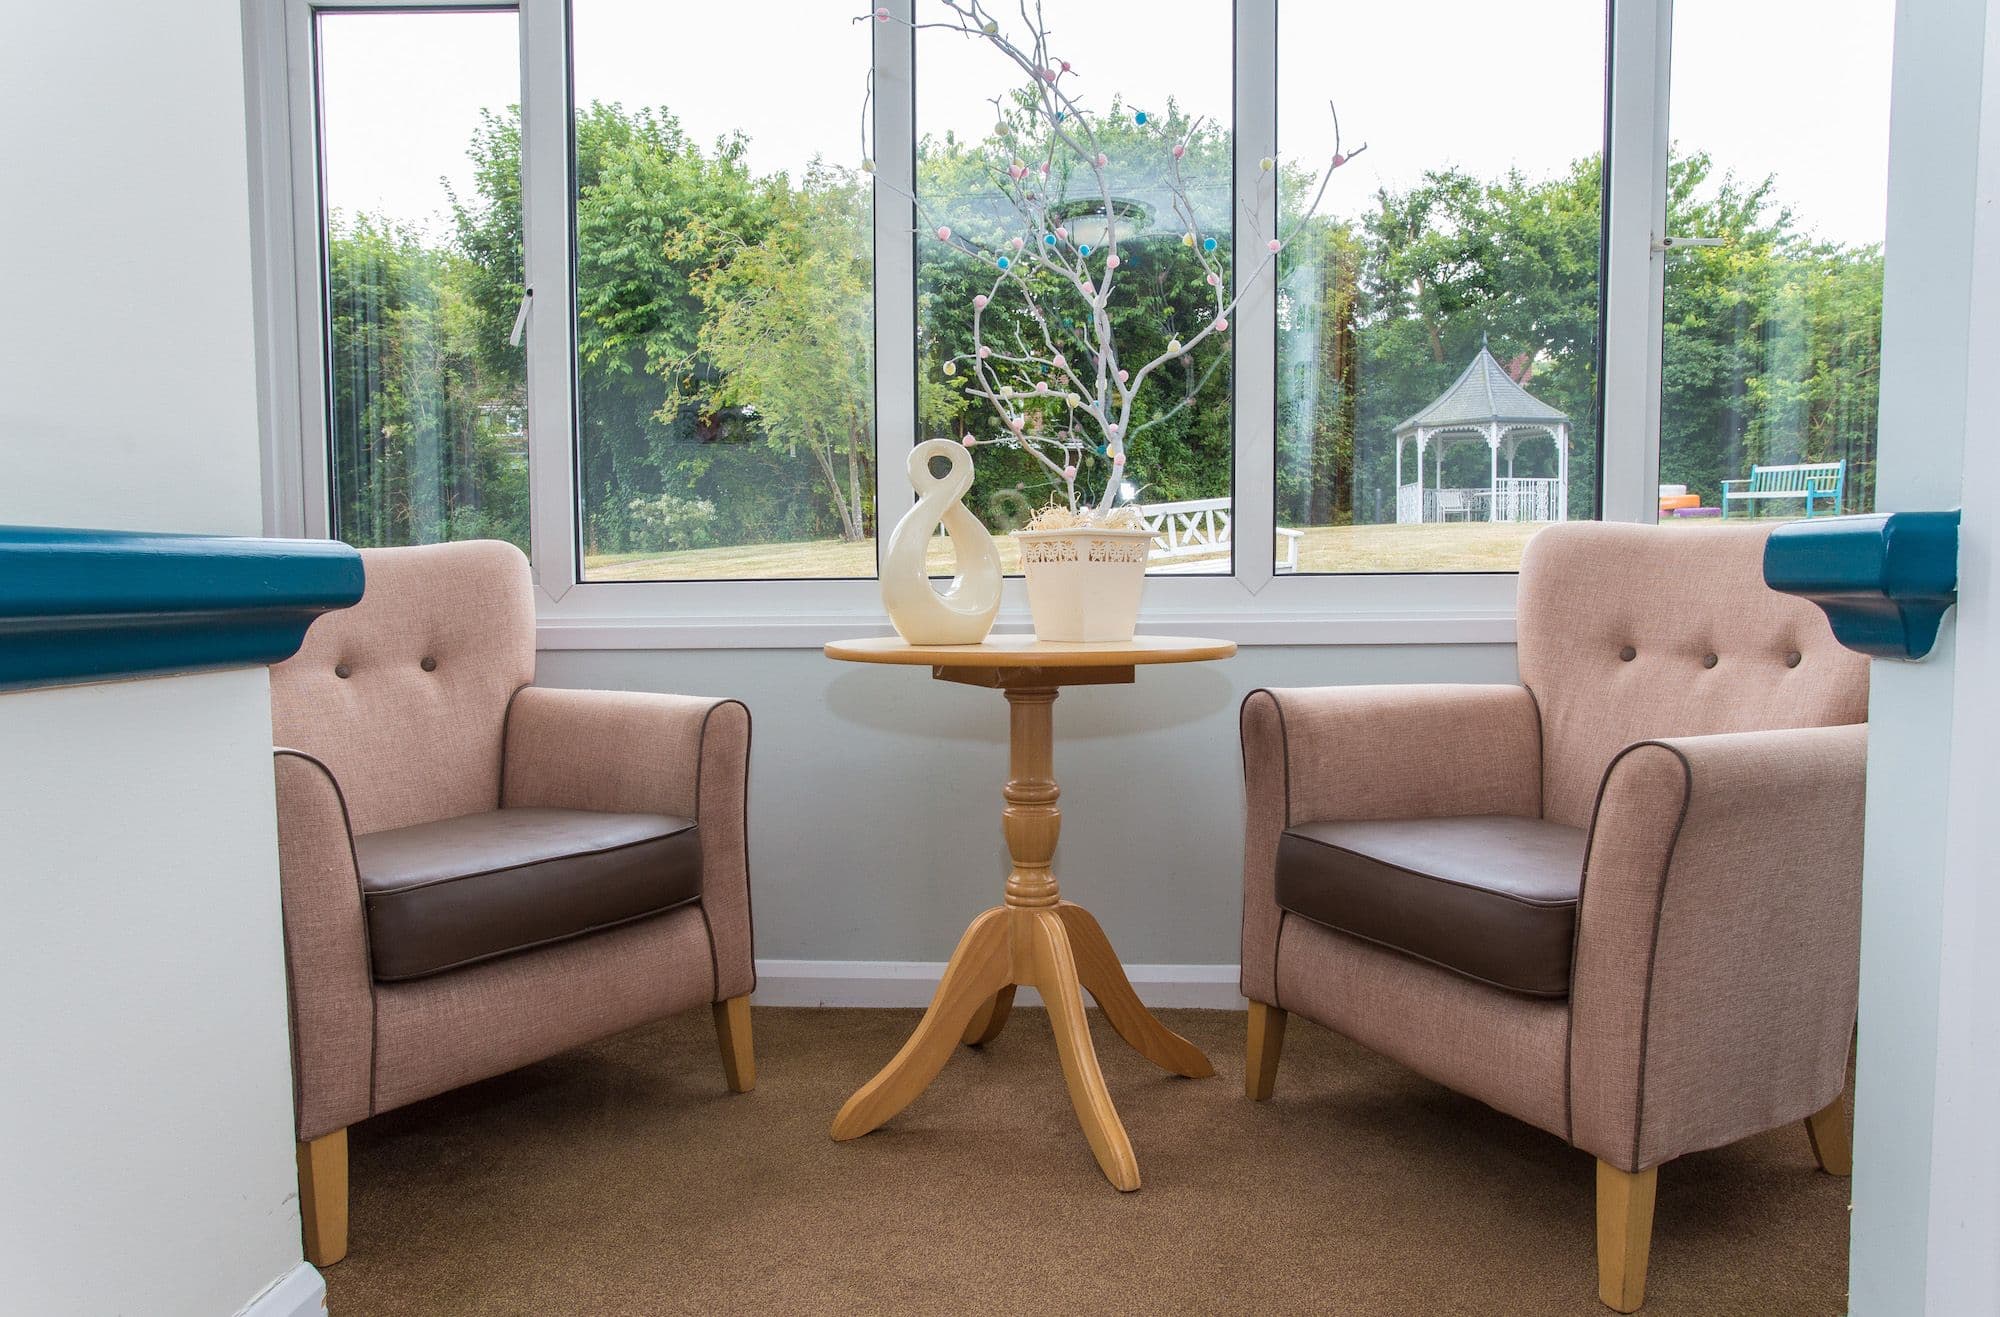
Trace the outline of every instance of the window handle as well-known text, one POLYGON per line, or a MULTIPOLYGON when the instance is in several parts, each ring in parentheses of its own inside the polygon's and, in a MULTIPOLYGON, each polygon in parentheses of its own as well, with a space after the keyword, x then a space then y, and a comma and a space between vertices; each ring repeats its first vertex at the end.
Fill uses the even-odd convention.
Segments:
POLYGON ((510 346, 518 349, 522 344, 530 310, 533 293, 532 287, 524 291, 508 341, 510 346))
POLYGON ((1667 236, 1655 239, 1650 248, 1654 252, 1668 252, 1691 247, 1702 247, 1711 248, 1727 246, 1727 240, 1714 237, 1667 236))

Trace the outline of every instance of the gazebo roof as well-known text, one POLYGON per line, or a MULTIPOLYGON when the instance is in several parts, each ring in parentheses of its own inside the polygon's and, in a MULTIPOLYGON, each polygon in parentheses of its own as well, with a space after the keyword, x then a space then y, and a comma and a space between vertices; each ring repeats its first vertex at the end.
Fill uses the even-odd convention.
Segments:
POLYGON ((1420 429, 1479 427, 1491 424, 1552 426, 1569 422, 1567 415, 1531 395, 1510 377, 1483 341, 1477 356, 1451 386, 1429 404, 1396 427, 1398 436, 1420 429))

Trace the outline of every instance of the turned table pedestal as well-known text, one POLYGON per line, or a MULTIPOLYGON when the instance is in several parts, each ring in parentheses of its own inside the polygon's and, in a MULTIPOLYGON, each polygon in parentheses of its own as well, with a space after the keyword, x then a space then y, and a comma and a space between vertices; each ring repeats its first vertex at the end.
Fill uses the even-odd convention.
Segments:
POLYGON ((1190 1077, 1210 1077, 1214 1069, 1199 1049, 1166 1027, 1141 1004, 1099 923, 1079 905, 1062 900, 1051 865, 1060 826, 1059 791, 1052 769, 1052 707, 1063 685, 1132 683, 1137 666, 1228 658, 1236 649, 1232 642, 1146 635, 1127 642, 1073 644, 1035 641, 1031 636, 994 636, 975 646, 913 646, 896 637, 827 644, 825 654, 838 660, 930 667, 933 678, 1000 690, 1010 709, 1010 774, 1004 788, 1003 828, 1011 858, 1002 904, 979 915, 966 930, 918 1027, 895 1057, 847 1101, 832 1123, 831 1136, 842 1141, 871 1132, 899 1113, 931 1083, 958 1044, 979 1046, 995 1039, 1008 1018, 1017 986, 1030 984, 1043 995, 1074 1109, 1097 1162, 1113 1185, 1128 1192, 1141 1186, 1136 1157, 1107 1090, 1087 1026, 1081 992, 1087 989, 1117 1033, 1140 1054, 1168 1071, 1190 1077))

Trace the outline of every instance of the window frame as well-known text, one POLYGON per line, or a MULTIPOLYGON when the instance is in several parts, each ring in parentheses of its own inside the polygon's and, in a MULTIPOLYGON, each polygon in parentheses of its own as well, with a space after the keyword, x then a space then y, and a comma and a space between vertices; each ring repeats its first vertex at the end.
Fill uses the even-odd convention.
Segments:
MULTIPOLYGON (((888 630, 875 578, 583 583, 577 491, 574 238, 569 0, 288 0, 246 8, 253 184, 268 534, 320 537, 330 534, 320 169, 314 26, 320 12, 512 10, 520 15, 524 274, 531 296, 526 332, 531 553, 541 649, 799 648, 888 630)), ((1655 248, 1664 222, 1672 0, 1607 0, 1598 517, 1610 521, 1655 522, 1664 258, 1655 248)), ((1202 632, 1249 644, 1512 643, 1518 577, 1512 573, 1276 574, 1270 554, 1236 553, 1230 575, 1150 577, 1141 622, 1148 630, 1202 632)), ((916 437, 916 222, 907 198, 915 183, 915 34, 903 23, 874 24, 874 159, 881 179, 874 201, 876 507, 884 521, 914 499, 905 464, 916 437)), ((1276 319, 1273 281, 1259 278, 1235 316, 1233 476, 1235 529, 1246 546, 1275 536, 1276 319)), ((1278 0, 1233 0, 1234 195, 1239 232, 1269 231, 1276 204, 1257 180, 1259 158, 1277 155, 1278 0)), ((1012 578, 1004 589, 999 627, 1028 625, 1024 585, 1012 578)), ((1238 282, 1254 271, 1262 255, 1236 244, 1238 282)), ((916 0, 886 0, 893 13, 907 18, 916 0)))

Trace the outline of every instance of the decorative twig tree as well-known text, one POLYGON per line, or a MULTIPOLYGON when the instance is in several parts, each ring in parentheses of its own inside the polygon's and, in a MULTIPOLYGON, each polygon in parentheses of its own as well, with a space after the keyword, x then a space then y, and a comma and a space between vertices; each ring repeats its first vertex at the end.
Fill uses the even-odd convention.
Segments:
MULTIPOLYGON (((914 30, 940 29, 983 42, 1011 63, 1024 82, 1011 96, 995 97, 1005 158, 988 163, 996 189, 1012 208, 1011 231, 991 245, 972 242, 926 208, 919 196, 904 192, 935 239, 993 267, 992 284, 973 298, 972 347, 946 361, 945 372, 954 375, 961 364, 972 373, 966 392, 991 404, 1000 426, 991 439, 967 435, 963 443, 1017 446, 1063 483, 1069 511, 1096 523, 1109 516, 1120 492, 1133 436, 1134 402, 1153 373, 1230 327, 1230 318, 1250 287, 1270 269, 1286 240, 1281 234, 1265 240, 1265 254, 1235 290, 1218 238, 1203 229, 1181 165, 1201 119, 1159 142, 1166 155, 1165 183, 1187 258, 1197 261, 1214 300, 1185 338, 1173 337, 1159 356, 1135 365, 1121 360, 1110 304, 1121 266, 1121 215, 1112 194, 1109 159, 1089 110, 1076 99, 1073 63, 1054 54, 1040 0, 1022 0, 1020 13, 1030 32, 1023 43, 1012 39, 982 0, 929 0, 951 16, 936 22, 900 20, 885 7, 868 16, 879 22, 904 22, 914 30), (1079 169, 1093 181, 1100 215, 1087 233, 1051 191, 1079 169), (1077 481, 1084 454, 1102 450, 1110 473, 1095 507, 1077 508, 1077 481), (988 316, 1005 308, 1019 329, 1010 342, 993 342, 988 316), (1028 111, 1025 131, 1006 113, 1008 100, 1028 111), (1034 412, 1055 418, 1051 425, 1030 427, 1034 412)), ((1311 220, 1335 171, 1367 148, 1343 149, 1336 112, 1334 152, 1298 225, 1311 220)), ((1275 162, 1265 158, 1259 176, 1275 189, 1275 162)), ((1150 117, 1144 110, 1132 112, 1135 128, 1146 130, 1150 117)))

